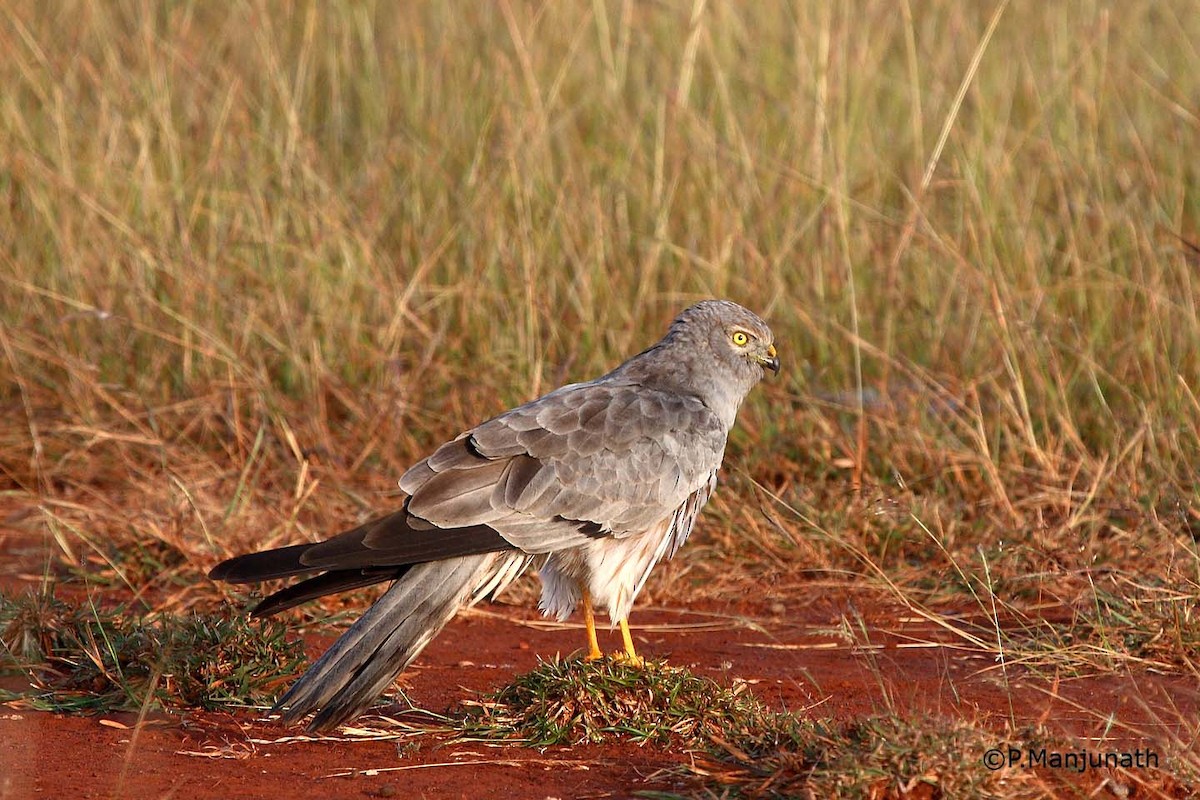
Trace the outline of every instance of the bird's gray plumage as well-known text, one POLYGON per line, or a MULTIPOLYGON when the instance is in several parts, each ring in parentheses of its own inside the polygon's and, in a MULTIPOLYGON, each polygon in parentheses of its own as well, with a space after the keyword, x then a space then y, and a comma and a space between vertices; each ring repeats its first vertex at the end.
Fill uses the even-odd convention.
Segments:
POLYGON ((254 613, 272 613, 326 593, 391 579, 392 587, 318 660, 279 702, 289 720, 317 710, 311 728, 328 728, 354 716, 379 695, 462 606, 499 592, 533 562, 541 566, 543 612, 564 618, 573 613, 585 590, 613 621, 624 620, 654 564, 680 547, 714 488, 727 437, 741 402, 767 369, 779 370, 770 329, 757 315, 727 301, 704 301, 681 312, 661 341, 595 381, 568 385, 470 429, 410 468, 399 481, 408 498, 400 510, 323 542, 246 555, 221 563, 211 572, 212 578, 245 583, 286 576, 320 573, 265 599, 254 613))

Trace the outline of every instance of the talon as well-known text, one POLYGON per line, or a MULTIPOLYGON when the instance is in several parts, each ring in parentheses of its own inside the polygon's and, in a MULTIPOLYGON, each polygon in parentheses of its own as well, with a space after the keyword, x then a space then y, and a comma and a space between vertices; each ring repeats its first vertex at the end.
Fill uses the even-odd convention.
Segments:
POLYGON ((614 663, 639 669, 645 668, 646 664, 645 659, 635 654, 631 655, 622 651, 616 651, 610 656, 614 663))

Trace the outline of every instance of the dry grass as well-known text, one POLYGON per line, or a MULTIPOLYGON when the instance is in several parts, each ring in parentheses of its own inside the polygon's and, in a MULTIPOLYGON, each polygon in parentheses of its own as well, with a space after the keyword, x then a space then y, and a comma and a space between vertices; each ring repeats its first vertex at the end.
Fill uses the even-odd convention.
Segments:
POLYGON ((0 671, 24 674, 29 685, 21 690, 0 689, 0 699, 55 712, 94 713, 119 709, 143 711, 153 708, 204 708, 272 702, 282 682, 305 663, 300 643, 286 641, 287 628, 275 622, 252 626, 247 619, 213 615, 144 615, 125 607, 110 609, 62 601, 48 589, 15 597, 0 595, 0 671))
POLYGON ((709 752, 696 758, 688 771, 701 790, 687 796, 731 798, 860 798, 867 800, 969 797, 984 800, 1026 800, 1093 796, 1102 786, 1111 796, 1169 798, 1195 796, 1187 782, 1195 777, 1158 768, 1092 770, 1103 775, 1086 789, 1076 784, 1078 776, 1062 770, 1032 769, 1018 760, 994 770, 985 766, 985 753, 994 748, 1030 753, 1080 753, 1079 747, 1037 729, 1011 731, 1004 736, 965 721, 930 717, 908 718, 882 715, 842 724, 778 719, 774 725, 756 727, 731 741, 715 741, 709 752))
POLYGON ((482 417, 569 380, 593 376, 654 339, 677 309, 700 296, 730 296, 770 317, 787 369, 753 396, 729 445, 724 486, 685 553, 655 576, 649 593, 722 591, 732 581, 810 571, 876 587, 926 613, 967 598, 993 621, 988 644, 1016 659, 1053 657, 1081 668, 1198 670, 1200 395, 1199 17, 1189 2, 1008 3, 583 4, 141 3, 5 3, 0 18, 0 507, 12 526, 50 533, 69 564, 82 564, 160 608, 190 608, 220 596, 199 574, 228 553, 324 536, 388 505, 395 477, 432 445, 482 417), (1038 611, 1052 605, 1078 612, 1048 624, 1038 611))

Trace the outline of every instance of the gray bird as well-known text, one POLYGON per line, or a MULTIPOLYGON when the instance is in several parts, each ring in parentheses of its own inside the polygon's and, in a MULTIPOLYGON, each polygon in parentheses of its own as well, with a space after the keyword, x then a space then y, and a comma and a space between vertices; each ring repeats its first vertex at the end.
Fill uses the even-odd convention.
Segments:
POLYGON ((209 577, 239 584, 320 572, 265 598, 251 613, 260 618, 324 595, 391 580, 392 585, 276 703, 289 723, 315 711, 310 730, 330 729, 356 716, 381 694, 462 607, 496 595, 532 564, 540 568, 542 613, 564 620, 582 605, 589 659, 601 658, 592 611, 598 605, 621 627, 625 660, 640 665, 627 623, 631 607, 657 561, 678 551, 715 486, 727 439, 741 403, 766 370, 780 370, 771 330, 757 315, 730 301, 702 301, 682 311, 659 342, 593 382, 568 385, 469 429, 408 470, 398 484, 408 496, 401 509, 329 539, 240 556, 216 565, 209 577))

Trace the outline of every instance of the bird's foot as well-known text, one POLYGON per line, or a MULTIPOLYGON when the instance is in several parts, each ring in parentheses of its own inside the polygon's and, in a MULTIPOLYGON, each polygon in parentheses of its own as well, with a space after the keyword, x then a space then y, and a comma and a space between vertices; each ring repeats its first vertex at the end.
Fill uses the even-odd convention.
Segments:
POLYGON ((637 669, 641 669, 645 667, 646 663, 644 659, 637 655, 630 628, 626 619, 621 619, 618 623, 621 631, 624 647, 624 652, 619 651, 613 654, 614 663, 622 664, 633 667, 637 669))
POLYGON ((639 669, 645 668, 646 664, 645 659, 638 655, 621 651, 612 652, 611 658, 614 663, 639 669))

